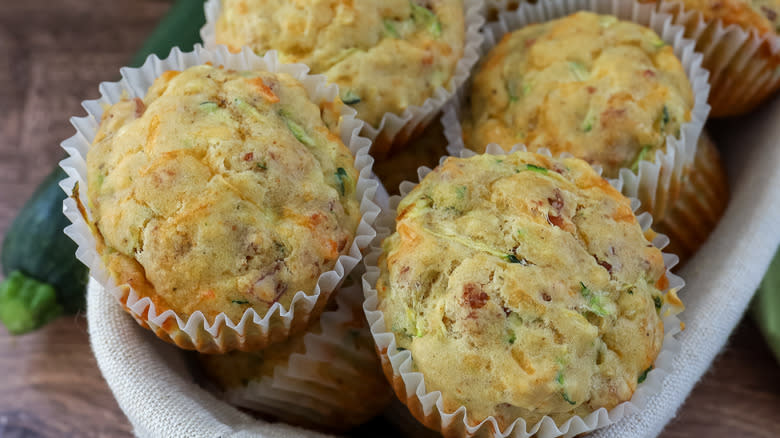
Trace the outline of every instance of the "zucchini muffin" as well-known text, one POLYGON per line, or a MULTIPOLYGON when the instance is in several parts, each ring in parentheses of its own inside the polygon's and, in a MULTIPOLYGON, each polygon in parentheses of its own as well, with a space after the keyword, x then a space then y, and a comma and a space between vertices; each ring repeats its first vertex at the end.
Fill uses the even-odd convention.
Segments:
MULTIPOLYGON (((748 30, 754 30, 760 34, 775 33, 780 29, 780 1, 774 0, 674 0, 665 3, 677 3, 682 5, 685 9, 699 12, 704 20, 709 21, 719 20, 725 25, 733 24, 748 30)), ((643 3, 660 3, 656 0, 639 0, 643 3)))
POLYGON ((246 45, 261 54, 268 50, 278 50, 281 61, 307 64, 315 74, 322 74, 340 87, 343 101, 358 110, 358 117, 374 127, 378 127, 385 113, 401 114, 407 107, 421 105, 439 87, 447 87, 463 54, 465 42, 464 0, 299 0, 282 2, 266 0, 222 0, 221 11, 216 23, 216 44, 226 44, 234 52, 246 45))
POLYGON ((532 150, 547 148, 555 155, 566 152, 602 167, 606 177, 616 177, 622 167, 636 171, 642 160, 654 161, 657 151, 665 151, 667 135, 679 136, 682 125, 691 120, 694 98, 691 85, 671 46, 666 45, 653 30, 637 24, 587 12, 579 12, 564 18, 525 27, 507 34, 485 57, 474 78, 470 106, 464 113, 463 132, 465 146, 483 153, 487 144, 496 143, 507 151, 515 144, 525 144, 532 150))
POLYGON ((348 284, 349 278, 317 322, 301 333, 261 351, 251 352, 233 352, 222 355, 200 355, 199 359, 206 372, 218 385, 229 403, 290 423, 335 432, 342 432, 369 420, 381 412, 390 402, 393 394, 383 375, 362 308, 363 299, 360 284, 348 284))
POLYGON ((712 107, 711 117, 733 116, 747 113, 774 93, 780 86, 780 39, 777 34, 780 29, 780 0, 676 0, 670 1, 640 0, 644 3, 658 3, 660 12, 674 14, 674 23, 685 27, 685 37, 696 41, 696 51, 703 54, 702 65, 711 72, 710 82, 713 87, 708 101, 712 107))
POLYGON ((87 157, 87 195, 92 227, 103 263, 118 285, 129 285, 142 297, 148 297, 160 312, 172 309, 183 321, 198 310, 211 323, 222 313, 236 324, 249 308, 262 316, 276 302, 286 309, 298 290, 311 295, 321 274, 334 268, 339 256, 348 252, 361 217, 355 186, 358 176, 351 154, 338 136, 340 103, 313 104, 302 84, 288 74, 254 71, 238 72, 202 64, 179 72, 169 70, 156 79, 144 99, 125 99, 107 108, 87 157))
POLYGON ((699 140, 693 167, 682 187, 679 199, 672 205, 670 211, 661 221, 653 225, 654 229, 668 236, 671 242, 664 251, 680 256, 680 266, 691 258, 714 230, 729 204, 729 189, 727 175, 716 146, 704 131, 699 140))
POLYGON ((378 310, 383 313, 386 329, 394 334, 398 350, 410 350, 414 370, 423 374, 427 392, 442 391, 443 412, 452 412, 464 405, 468 424, 475 425, 492 415, 503 432, 515 419, 524 418, 530 427, 547 414, 559 423, 575 415, 583 416, 603 407, 609 409, 629 399, 651 369, 665 338, 661 312, 663 304, 681 305, 674 291, 665 293, 668 283, 662 253, 647 240, 627 200, 583 161, 575 158, 555 159, 533 153, 519 152, 504 156, 480 155, 465 159, 450 158, 423 179, 397 208, 396 232, 383 241, 377 282, 378 310))

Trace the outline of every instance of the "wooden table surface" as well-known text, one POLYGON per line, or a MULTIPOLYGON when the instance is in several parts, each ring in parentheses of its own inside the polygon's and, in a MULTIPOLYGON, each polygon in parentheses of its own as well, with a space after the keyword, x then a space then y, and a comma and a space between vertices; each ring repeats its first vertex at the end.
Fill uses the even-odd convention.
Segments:
MULTIPOLYGON (((171 4, 162 0, 107 1, 103 0, 21 0, 3 2, 0 12, 0 101, 4 109, 0 122, 0 237, 4 234, 17 211, 39 182, 63 155, 58 143, 75 132, 67 120, 71 116, 84 114, 79 105, 82 100, 98 97, 97 86, 100 81, 116 80, 119 68, 128 61, 171 4)), ((89 347, 86 323, 83 316, 63 318, 36 333, 14 338, 0 327, 0 437, 64 437, 131 436, 131 428, 112 396, 98 369, 89 347)), ((780 368, 764 345, 754 324, 746 319, 739 326, 727 347, 695 389, 678 416, 663 433, 661 437, 776 437, 780 435, 780 380, 776 379, 780 368)))

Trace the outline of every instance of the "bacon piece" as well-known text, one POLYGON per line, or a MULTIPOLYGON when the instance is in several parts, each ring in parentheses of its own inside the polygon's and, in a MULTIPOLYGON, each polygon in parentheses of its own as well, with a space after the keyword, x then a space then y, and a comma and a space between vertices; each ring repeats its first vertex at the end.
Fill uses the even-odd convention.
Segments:
POLYGON ((140 118, 144 113, 146 109, 146 107, 142 99, 141 99, 137 97, 133 99, 133 100, 136 106, 135 114, 136 118, 140 118))
POLYGON ((489 299, 489 296, 482 290, 480 286, 474 283, 468 283, 464 285, 464 301, 473 309, 478 309, 484 307, 489 299))

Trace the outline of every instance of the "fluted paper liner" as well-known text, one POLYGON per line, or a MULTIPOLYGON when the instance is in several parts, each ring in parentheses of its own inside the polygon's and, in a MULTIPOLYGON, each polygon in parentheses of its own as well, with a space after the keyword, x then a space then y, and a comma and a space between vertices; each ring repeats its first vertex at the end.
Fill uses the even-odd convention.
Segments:
POLYGON ((705 20, 701 12, 685 9, 681 3, 669 1, 659 1, 658 11, 674 15, 673 23, 685 27, 684 37, 695 40, 696 50, 703 54, 703 65, 710 71, 710 82, 712 89, 709 99, 713 117, 733 116, 747 113, 780 88, 780 38, 776 32, 760 35, 756 29, 746 30, 736 24, 725 25, 720 19, 709 21, 705 20))
MULTIPOLYGON (((650 212, 657 220, 661 220, 679 194, 682 182, 693 163, 697 142, 710 110, 707 100, 709 94, 708 73, 702 66, 702 56, 694 51, 694 41, 683 38, 684 29, 680 26, 672 24, 672 15, 656 12, 653 5, 643 4, 632 1, 610 0, 545 0, 534 4, 523 4, 515 11, 501 12, 498 22, 488 24, 485 29, 485 40, 480 53, 484 55, 498 43, 503 35, 530 24, 545 22, 564 17, 581 10, 587 10, 602 14, 612 14, 621 19, 635 22, 651 28, 668 44, 672 46, 686 73, 691 84, 695 101, 690 121, 681 126, 679 138, 671 135, 667 137, 665 151, 657 151, 653 160, 642 160, 639 164, 637 173, 627 168, 620 169, 616 187, 626 196, 639 199, 642 203, 641 211, 650 212)), ((458 102, 454 100, 445 106, 442 121, 449 144, 448 152, 456 157, 464 147, 459 111, 464 99, 460 98, 458 102)))
MULTIPOLYGON (((483 36, 479 29, 485 24, 483 0, 464 0, 465 26, 465 35, 463 55, 456 65, 454 74, 446 86, 437 88, 431 97, 427 98, 421 105, 410 105, 400 114, 388 112, 384 114, 378 126, 364 125, 362 134, 373 141, 372 152, 375 156, 384 156, 393 150, 402 148, 407 142, 419 134, 439 113, 443 105, 463 87, 480 55, 479 49, 483 42, 483 36)), ((216 22, 221 12, 221 0, 208 0, 204 6, 206 21, 200 32, 201 38, 206 48, 216 48, 216 22)))
MULTIPOLYGON (((661 310, 665 332, 662 347, 646 380, 638 385, 631 399, 609 410, 601 408, 584 417, 574 416, 559 425, 548 415, 535 424, 527 424, 524 419, 518 418, 502 429, 496 417, 490 416, 481 421, 469 418, 466 406, 462 406, 453 412, 445 411, 441 392, 426 390, 423 373, 413 370, 412 355, 409 350, 398 351, 394 334, 386 329, 383 313, 378 308, 378 297, 375 285, 380 273, 377 263, 381 250, 378 244, 394 230, 395 210, 402 197, 395 196, 391 198, 390 208, 383 211, 377 220, 377 238, 371 250, 364 260, 366 267, 363 282, 365 298, 364 308, 386 376, 391 383, 398 397, 419 421, 447 437, 491 436, 498 437, 527 438, 532 436, 539 438, 570 437, 595 430, 612 424, 624 417, 642 411, 651 399, 662 387, 664 379, 672 369, 674 356, 679 352, 679 343, 675 337, 681 330, 681 323, 677 316, 682 309, 665 303, 661 310)), ((662 250, 668 243, 668 237, 654 233, 649 229, 653 219, 649 213, 642 213, 636 217, 646 235, 654 236, 652 244, 662 250)), ((665 292, 678 291, 684 286, 684 281, 669 271, 678 261, 677 256, 664 253, 663 257, 670 286, 665 292)), ((503 156, 526 148, 521 146, 505 151, 498 145, 490 144, 486 153, 503 156)), ((401 196, 406 196, 417 184, 405 182, 400 186, 401 196)), ((418 171, 420 180, 432 170, 422 167, 418 171)), ((636 211, 640 201, 631 198, 632 208, 636 211)), ((537 153, 551 155, 547 149, 540 149, 537 153)), ((465 151, 465 156, 474 155, 473 151, 465 151)))
MULTIPOLYGON (((222 312, 209 322, 199 310, 185 319, 170 309, 158 309, 149 298, 142 298, 127 284, 117 284, 106 270, 96 249, 96 242, 74 199, 70 197, 64 201, 64 214, 74 223, 65 228, 65 233, 78 244, 76 257, 89 267, 91 275, 110 293, 114 295, 139 324, 154 331, 159 337, 180 347, 207 353, 259 349, 304 329, 311 318, 316 318, 322 311, 331 293, 362 258, 361 250, 367 247, 376 234, 372 224, 381 209, 373 201, 379 184, 372 176, 373 159, 369 154, 371 141, 358 135, 364 123, 355 118, 355 110, 344 106, 341 113, 340 137, 355 157, 354 164, 359 173, 355 191, 360 202, 361 219, 348 253, 340 256, 333 269, 321 274, 313 291, 296 291, 288 309, 276 302, 262 315, 250 308, 246 310, 239 321, 233 321, 222 312)), ((289 74, 301 82, 314 103, 336 100, 338 87, 327 84, 323 75, 307 75, 308 67, 298 64, 281 64, 273 51, 260 58, 247 50, 232 55, 224 47, 212 52, 196 45, 192 52, 183 52, 175 47, 163 61, 152 54, 140 68, 121 68, 121 81, 100 83, 101 98, 81 103, 89 115, 70 119, 78 133, 61 143, 69 156, 59 164, 69 176, 59 184, 69 196, 78 183, 78 198, 83 201, 87 199, 86 156, 97 131, 105 107, 126 98, 143 97, 156 78, 167 70, 181 70, 208 62, 238 70, 259 70, 289 74)))
POLYGON ((368 345, 372 345, 371 334, 361 309, 363 298, 358 276, 355 282, 341 288, 335 293, 336 309, 323 312, 320 318, 321 332, 310 332, 303 335, 304 351, 294 353, 275 367, 272 374, 248 382, 246 386, 228 389, 224 394, 225 399, 233 405, 268 414, 290 423, 325 428, 332 430, 344 430, 367 421, 382 411, 392 399, 392 393, 383 376, 378 359, 372 348, 361 349, 354 342, 356 337, 368 339, 368 345), (353 382, 345 392, 344 382, 353 382), (340 382, 335 380, 333 376, 339 376, 340 382))
POLYGON ((666 250, 678 256, 683 264, 696 252, 714 230, 725 211, 729 200, 729 190, 727 176, 717 149, 705 131, 700 138, 692 170, 683 184, 680 197, 672 206, 665 218, 653 227, 670 238, 670 243, 666 250))

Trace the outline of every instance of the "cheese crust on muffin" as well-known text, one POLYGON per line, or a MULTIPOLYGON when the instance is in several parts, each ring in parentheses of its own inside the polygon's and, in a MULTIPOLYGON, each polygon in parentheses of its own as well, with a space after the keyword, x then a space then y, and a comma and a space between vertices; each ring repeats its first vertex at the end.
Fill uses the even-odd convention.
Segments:
POLYGON ((651 29, 610 16, 602 16, 587 12, 579 12, 562 19, 529 26, 507 34, 485 57, 474 78, 469 112, 464 110, 463 132, 465 145, 477 151, 484 151, 487 144, 496 143, 508 151, 514 144, 525 144, 532 150, 547 148, 555 155, 568 152, 593 164, 601 165, 607 177, 616 177, 620 168, 636 169, 641 160, 654 160, 656 150, 665 150, 667 135, 678 136, 682 124, 690 121, 694 100, 691 85, 671 46, 666 45, 651 29))
POLYGON ((401 114, 409 105, 421 105, 440 86, 446 88, 463 53, 465 42, 465 28, 463 0, 296 0, 283 2, 266 0, 222 0, 222 10, 216 24, 216 43, 226 45, 234 52, 247 45, 260 55, 269 50, 277 50, 282 61, 309 65, 313 74, 323 74, 340 87, 342 100, 357 109, 359 118, 376 127, 386 112, 401 114))
POLYGON ((609 409, 629 399, 656 359, 665 336, 660 311, 665 301, 679 303, 673 293, 663 294, 668 284, 662 253, 647 240, 627 200, 583 161, 575 158, 555 159, 534 153, 520 152, 505 156, 481 155, 466 159, 449 158, 423 180, 397 207, 396 232, 384 240, 377 286, 379 305, 388 331, 393 331, 398 348, 410 350, 415 370, 423 373, 427 392, 441 391, 446 413, 465 405, 471 425, 493 415, 504 429, 517 418, 524 418, 531 426, 547 414, 557 422, 604 407, 609 409))
POLYGON ((87 159, 88 200, 101 258, 118 285, 129 284, 141 297, 149 297, 160 311, 171 309, 184 319, 199 310, 211 321, 222 312, 237 323, 247 309, 253 308, 261 315, 277 301, 286 307, 298 291, 312 293, 320 274, 332 269, 340 255, 348 252, 361 215, 354 188, 358 177, 351 154, 338 136, 339 104, 311 102, 303 85, 289 75, 264 72, 237 72, 202 64, 181 72, 167 71, 154 82, 144 99, 124 99, 106 110, 87 159))

